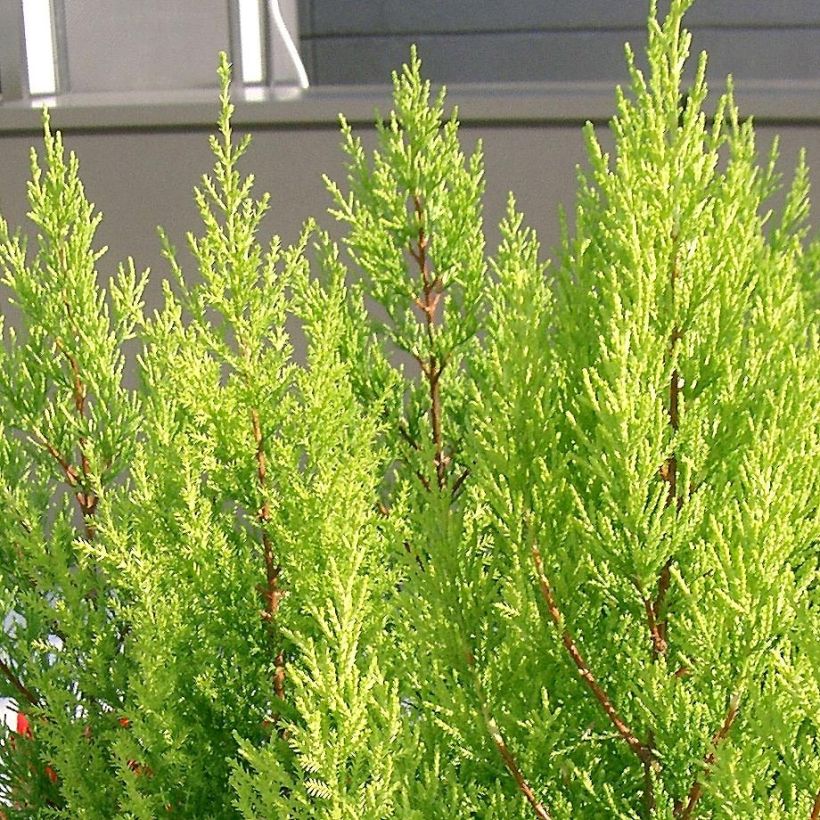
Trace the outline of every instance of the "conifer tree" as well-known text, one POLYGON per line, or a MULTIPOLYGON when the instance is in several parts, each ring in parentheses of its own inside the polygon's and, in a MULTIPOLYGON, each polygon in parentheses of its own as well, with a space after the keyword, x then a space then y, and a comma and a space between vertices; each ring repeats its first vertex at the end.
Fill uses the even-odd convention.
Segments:
POLYGON ((96 262, 106 250, 93 244, 100 217, 85 197, 75 155, 66 156, 60 135, 52 133, 46 116, 44 156, 31 155, 32 179, 28 186, 29 216, 37 231, 34 248, 0 218, 0 268, 21 332, 5 328, 0 354, 0 606, 4 619, 0 642, 0 696, 14 698, 28 731, 11 739, 4 734, 0 789, 28 817, 48 807, 56 811, 73 798, 93 809, 100 793, 107 793, 106 762, 96 741, 117 730, 110 713, 118 707, 125 671, 123 656, 124 624, 114 615, 115 592, 107 586, 105 573, 91 554, 107 489, 130 462, 139 416, 139 400, 120 385, 124 361, 121 346, 131 338, 145 280, 129 263, 109 285, 110 304, 97 284, 96 262))
POLYGON ((341 360, 347 288, 333 266, 335 248, 326 236, 316 236, 316 254, 329 274, 322 283, 309 279, 305 249, 311 226, 294 248, 262 247, 257 236, 269 199, 251 199, 252 177, 243 178, 236 167, 250 141, 233 139, 228 64, 223 58, 220 136, 210 141, 217 162, 196 196, 205 231, 188 239, 202 283, 188 285, 168 239, 164 244, 177 284, 165 283, 165 306, 151 318, 141 316, 141 280, 128 268, 111 287, 117 320, 109 322, 105 294, 97 289, 91 240, 98 221, 83 198, 75 158, 63 164, 60 138, 46 134, 48 174, 42 185, 37 167, 31 189, 35 219, 44 229, 41 254, 27 267, 24 242, 2 228, 7 277, 29 322, 27 348, 13 337, 4 364, 5 425, 3 514, 15 539, 4 545, 4 609, 15 613, 3 636, 3 694, 13 696, 33 721, 34 737, 7 737, 1 763, 10 816, 135 817, 390 816, 404 773, 394 742, 403 734, 397 689, 380 672, 379 654, 392 575, 382 568, 386 531, 374 504, 380 457, 375 442, 380 406, 363 407, 351 396, 351 367, 341 360), (141 401, 120 391, 121 347, 136 326, 143 344, 141 401), (52 466, 73 491, 82 514, 78 536, 67 503, 51 530, 47 518, 55 481, 45 469, 52 466), (286 317, 298 318, 310 341, 306 365, 294 362, 286 317), (130 469, 122 488, 107 486, 125 466, 130 469))
MULTIPOLYGON (((108 559, 126 568, 127 586, 141 589, 132 611, 135 675, 129 732, 116 750, 130 795, 124 805, 141 807, 138 816, 157 817, 165 807, 189 817, 280 816, 385 817, 398 782, 393 757, 385 753, 375 766, 369 755, 400 731, 397 694, 379 672, 376 651, 384 615, 376 606, 390 580, 384 571, 371 577, 384 547, 374 506, 375 418, 351 398, 348 367, 338 356, 345 283, 336 275, 322 285, 308 280, 304 235, 295 247, 282 251, 276 238, 266 251, 256 238, 269 198, 251 199, 252 177, 241 178, 237 165, 250 139, 234 140, 230 123, 229 68, 223 59, 220 136, 211 139, 216 165, 196 194, 205 234, 188 238, 203 282, 188 286, 169 243, 165 242, 180 296, 167 287, 165 308, 144 326, 145 440, 135 459, 131 526, 108 559), (310 341, 306 366, 296 365, 285 323, 288 314, 300 319, 310 341)), ((317 256, 332 259, 333 245, 319 236, 317 256)))
MULTIPOLYGON (((647 77, 638 70, 628 50, 632 98, 620 94, 612 128, 616 148, 610 162, 587 128, 590 170, 581 180, 574 236, 566 238, 557 291, 555 349, 560 361, 566 462, 564 487, 573 504, 554 513, 557 552, 541 583, 573 562, 579 570, 562 582, 561 629, 584 649, 611 704, 610 720, 627 752, 619 773, 643 771, 645 813, 651 816, 739 815, 808 816, 819 784, 815 753, 792 757, 782 740, 801 738, 813 713, 793 709, 775 669, 805 662, 795 630, 816 619, 817 529, 817 476, 810 466, 818 448, 818 363, 815 326, 801 296, 802 242, 808 208, 806 170, 801 160, 780 217, 773 217, 766 202, 777 188, 776 145, 762 167, 758 162, 752 122, 741 122, 729 85, 709 128, 704 114, 706 57, 702 54, 686 96, 681 81, 692 37, 680 25, 689 2, 675 2, 663 25, 650 19, 647 77), (785 737, 772 740, 773 716, 780 713, 785 737)), ((547 551, 536 534, 531 548, 547 551)))
POLYGON ((337 216, 350 225, 347 243, 367 290, 390 318, 375 334, 386 358, 397 348, 413 356, 420 372, 391 420, 401 465, 392 503, 407 522, 396 554, 408 557, 401 592, 406 698, 441 788, 426 783, 429 816, 578 817, 809 816, 818 810, 814 682, 817 626, 817 372, 816 318, 806 301, 814 273, 802 250, 808 204, 805 166, 801 162, 779 219, 765 205, 777 187, 776 150, 759 165, 751 121, 741 122, 730 90, 719 100, 713 126, 706 122, 705 56, 689 89, 682 84, 691 38, 681 25, 688 2, 674 2, 663 23, 650 16, 647 75, 627 50, 632 89, 618 94, 613 159, 603 155, 590 125, 586 130, 590 170, 581 175, 574 233, 565 237, 553 288, 546 286, 537 241, 511 203, 489 285, 480 251, 480 162, 464 163, 438 97, 431 105, 415 59, 395 81, 396 106, 370 164, 345 127, 350 194, 333 187, 337 216), (475 303, 462 297, 461 270, 477 283, 475 303), (487 308, 485 340, 475 343, 476 322, 487 308), (446 371, 456 350, 463 368, 446 371), (413 664, 423 646, 429 662, 413 664))
POLYGON ((816 244, 807 248, 808 172, 802 158, 777 215, 768 203, 780 187, 776 145, 761 163, 751 121, 741 119, 729 88, 713 108, 707 101, 704 55, 685 84, 691 39, 682 22, 691 0, 673 0, 663 21, 652 3, 645 73, 627 48, 630 88, 618 91, 611 157, 603 153, 591 125, 573 220, 551 269, 511 195, 495 253, 484 250, 482 147, 466 157, 442 92, 433 96, 416 54, 394 78, 394 109, 378 126, 373 156, 343 120, 348 190, 328 180, 344 248, 309 222, 294 247, 261 241, 269 196, 257 198, 239 166, 250 140, 233 134, 228 61, 222 57, 219 133, 210 140, 216 163, 195 194, 203 228, 187 237, 197 275, 185 274, 168 237, 162 239, 171 272, 162 309, 144 316, 141 277, 129 262, 104 292, 97 284, 96 214, 83 193, 76 162, 46 125, 44 169, 33 154, 30 197, 36 249, 0 221, 0 269, 23 332, 5 331, 0 352, 0 609, 0 697, 13 697, 31 729, 0 736, 0 817, 383 818, 820 818, 820 605, 817 459, 820 397, 816 244), (139 390, 122 388, 123 345, 139 339, 139 390), (304 362, 293 355, 293 323, 308 342, 304 362))

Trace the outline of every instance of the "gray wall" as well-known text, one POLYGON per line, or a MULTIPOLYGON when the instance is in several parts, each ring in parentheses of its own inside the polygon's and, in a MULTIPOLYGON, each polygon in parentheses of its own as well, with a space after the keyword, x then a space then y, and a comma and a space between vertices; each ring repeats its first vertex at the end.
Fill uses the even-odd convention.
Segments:
MULTIPOLYGON (((211 162, 204 128, 182 131, 168 130, 67 133, 66 144, 78 153, 88 194, 105 215, 98 237, 111 248, 99 265, 104 274, 114 272, 117 261, 131 255, 139 267, 151 266, 153 273, 149 302, 157 304, 160 278, 167 274, 167 265, 160 255, 155 226, 163 225, 178 245, 184 244, 184 231, 199 226, 190 191, 211 162)), ((558 239, 557 205, 572 206, 575 187, 575 164, 584 160, 579 124, 521 125, 507 124, 466 125, 461 133, 464 144, 470 148, 480 136, 484 143, 487 166, 487 224, 491 242, 496 242, 496 225, 503 212, 507 192, 513 189, 530 223, 537 228, 547 251, 558 239)), ((294 241, 306 216, 315 215, 328 227, 333 222, 325 213, 329 201, 320 178, 323 171, 343 181, 343 168, 338 148, 339 138, 334 127, 315 125, 297 128, 254 128, 255 140, 244 167, 257 175, 257 191, 272 192, 272 210, 265 223, 266 233, 279 233, 285 241, 294 241)), ((13 225, 24 223, 26 206, 24 197, 29 147, 35 139, 30 133, 0 136, 0 210, 13 225)), ((766 150, 775 131, 781 133, 784 170, 792 167, 800 146, 807 146, 815 191, 820 189, 820 127, 782 124, 758 128, 761 149, 766 150)))
MULTIPOLYGON (((630 37, 640 52, 644 39, 645 0, 445 0, 299 0, 308 69, 322 83, 374 80, 379 87, 316 86, 298 100, 245 102, 237 89, 236 124, 256 137, 244 167, 257 175, 257 190, 272 192, 272 209, 264 228, 292 242, 307 215, 323 216, 329 203, 320 174, 344 179, 336 116, 341 110, 371 139, 373 108, 389 111, 388 73, 406 58, 409 41, 419 41, 427 74, 435 80, 528 80, 520 83, 455 85, 448 100, 459 105, 465 146, 484 140, 487 165, 487 225, 492 244, 508 191, 512 189, 547 250, 558 240, 558 205, 572 207, 576 164, 584 160, 580 129, 587 118, 603 125, 613 111, 613 83, 623 75, 622 41, 630 37)), ((155 226, 163 225, 178 245, 184 245, 184 231, 199 227, 190 191, 212 162, 207 143, 217 109, 214 90, 180 94, 66 95, 52 110, 53 123, 64 131, 68 146, 78 153, 88 194, 105 215, 98 238, 111 249, 100 265, 103 275, 114 272, 117 261, 133 255, 137 265, 155 271, 148 295, 154 305, 167 266, 160 255, 155 226)), ((783 167, 788 174, 802 145, 807 148, 815 191, 820 187, 820 0, 699 0, 689 18, 697 49, 712 49, 712 86, 719 90, 723 73, 734 72, 742 114, 755 114, 763 152, 776 132, 782 134, 783 167)), ((0 105, 0 210, 13 225, 25 223, 29 146, 39 142, 39 114, 24 103, 0 105)), ((92 25, 90 1, 76 0, 76 10, 86 10, 83 25, 92 25)))
MULTIPOLYGON (((580 81, 624 79, 623 42, 629 40, 638 52, 644 40, 648 0, 410 0, 299 0, 300 26, 304 56, 311 79, 318 84, 379 83, 406 58, 411 43, 417 43, 428 75, 440 82, 580 81)), ((820 1, 808 0, 698 0, 687 16, 687 24, 696 35, 696 48, 708 50, 718 76, 730 73, 742 79, 808 79, 820 77, 820 1)), ((660 1, 661 10, 669 3, 660 1)))
MULTIPOLYGON (((151 289, 152 297, 159 295, 159 278, 167 273, 167 265, 160 255, 156 227, 163 224, 179 246, 184 244, 184 230, 199 227, 191 192, 203 172, 212 166, 205 129, 66 134, 66 145, 77 152, 87 192, 105 217, 97 236, 111 248, 99 265, 105 273, 114 271, 116 261, 132 254, 138 266, 150 266, 156 274, 151 289)), ((522 205, 548 245, 557 239, 557 202, 571 203, 574 186, 574 164, 582 159, 582 147, 576 126, 540 128, 508 126, 463 128, 462 140, 471 149, 479 136, 484 142, 487 164, 487 217, 491 227, 502 215, 508 190, 515 190, 522 205)), ((324 172, 343 183, 344 172, 335 123, 297 128, 254 128, 254 142, 243 168, 256 174, 256 190, 272 192, 272 210, 265 223, 265 232, 280 234, 286 242, 295 240, 305 219, 314 214, 329 228, 333 220, 325 212, 330 203, 320 176, 324 172)), ((28 168, 28 152, 34 135, 0 136, 0 210, 11 223, 18 224, 25 220, 24 194, 28 168)))
POLYGON ((121 91, 178 88, 215 88, 217 84, 215 69, 217 52, 230 50, 229 5, 223 0, 108 0, 65 0, 61 5, 66 45, 64 84, 72 91, 121 91))

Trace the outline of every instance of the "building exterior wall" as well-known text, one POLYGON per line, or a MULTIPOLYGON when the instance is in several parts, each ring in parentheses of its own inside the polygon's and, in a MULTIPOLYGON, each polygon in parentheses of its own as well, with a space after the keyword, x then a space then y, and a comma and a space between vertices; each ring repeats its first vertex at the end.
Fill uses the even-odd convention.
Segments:
MULTIPOLYGON (((265 229, 293 241, 307 215, 323 215, 329 202, 320 177, 324 171, 340 181, 343 177, 337 118, 341 111, 371 139, 373 110, 389 111, 389 73, 407 59, 410 42, 419 42, 426 76, 452 86, 448 102, 459 104, 465 146, 484 141, 487 163, 487 226, 491 245, 509 190, 514 191, 530 222, 538 229, 547 256, 558 238, 558 206, 572 208, 577 164, 584 159, 580 128, 588 118, 603 127, 614 110, 614 85, 625 78, 623 42, 630 39, 639 55, 643 49, 648 0, 412 0, 298 0, 300 36, 313 87, 301 98, 283 101, 270 94, 258 102, 245 102, 237 89, 236 124, 256 137, 245 167, 257 175, 257 190, 272 192, 272 207, 265 229)), ((213 163, 206 144, 217 110, 215 89, 173 91, 142 88, 135 80, 124 93, 70 93, 56 99, 51 121, 64 131, 68 146, 77 151, 88 192, 105 216, 98 238, 111 249, 101 264, 102 273, 113 273, 117 262, 129 255, 156 273, 148 294, 154 305, 166 266, 160 254, 155 226, 161 225, 182 246, 185 232, 198 226, 190 190, 213 163)), ((734 73, 742 114, 756 117, 763 152, 776 132, 783 134, 783 170, 793 167, 799 146, 806 146, 816 191, 820 180, 820 11, 818 0, 699 0, 686 21, 693 31, 695 51, 705 48, 711 53, 711 86, 718 92, 728 71, 734 73)), ((39 113, 24 102, 0 104, 0 211, 13 225, 24 222, 29 145, 40 143, 39 113)), ((100 23, 89 13, 92 3, 78 0, 70 24, 77 30, 100 23)), ((227 21, 217 14, 213 30, 223 37, 227 21)), ((209 9, 228 8, 221 0, 208 0, 209 9)), ((198 72, 208 59, 197 56, 198 72)))
MULTIPOLYGON (((438 82, 583 81, 624 81, 623 43, 628 40, 640 51, 649 5, 645 0, 457 0, 299 0, 300 33, 308 72, 316 84, 380 83, 406 57, 411 43, 417 43, 428 74, 438 82)), ((698 0, 688 14, 687 24, 695 34, 697 50, 708 50, 717 77, 731 72, 738 79, 771 80, 803 80, 820 78, 820 3, 812 0, 698 0)))
MULTIPOLYGON (((197 127, 182 130, 174 129, 65 132, 67 146, 78 153, 88 196, 105 215, 98 234, 100 243, 110 247, 99 265, 104 274, 114 273, 118 261, 132 255, 138 267, 150 266, 154 274, 149 292, 149 304, 157 306, 160 279, 167 274, 167 263, 162 258, 155 228, 161 224, 179 247, 184 245, 185 231, 199 228, 191 191, 212 164, 207 143, 207 128, 197 127)), ((513 190, 529 222, 538 230, 546 257, 559 238, 558 207, 572 208, 576 185, 575 165, 585 161, 579 123, 506 123, 466 124, 462 130, 463 144, 470 150, 478 138, 483 141, 487 168, 486 225, 491 246, 497 241, 496 225, 503 213, 508 191, 513 190)), ((343 183, 344 174, 339 135, 333 122, 295 128, 254 126, 254 142, 243 167, 256 175, 256 191, 271 191, 271 211, 264 223, 265 232, 280 234, 285 241, 294 241, 305 218, 312 215, 337 233, 326 211, 330 203, 321 179, 322 172, 343 183)), ((26 208, 25 197, 29 146, 38 142, 37 133, 0 134, 0 211, 13 224, 24 224, 26 208)), ((783 157, 781 166, 788 176, 801 146, 807 147, 814 190, 820 190, 820 122, 813 125, 780 123, 758 126, 760 152, 766 152, 774 134, 780 133, 783 157)), ((361 129, 372 144, 372 129, 361 129)))

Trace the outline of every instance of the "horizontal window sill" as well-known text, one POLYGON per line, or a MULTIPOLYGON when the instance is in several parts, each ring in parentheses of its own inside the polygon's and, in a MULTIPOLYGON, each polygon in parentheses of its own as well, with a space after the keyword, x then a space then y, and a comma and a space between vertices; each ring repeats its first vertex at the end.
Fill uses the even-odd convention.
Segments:
MULTIPOLYGON (((0 133, 37 133, 41 127, 41 108, 45 103, 51 109, 53 126, 69 131, 93 132, 141 130, 212 129, 217 113, 217 89, 204 89, 195 91, 69 94, 29 101, 0 102, 0 133)), ((575 125, 586 121, 605 122, 614 112, 614 83, 540 83, 449 86, 448 102, 459 106, 459 120, 465 125, 507 126, 548 125, 575 125)), ((392 106, 389 86, 329 86, 273 93, 270 89, 234 89, 235 125, 255 129, 304 128, 336 128, 341 111, 352 124, 371 124, 376 109, 385 114, 392 106)), ((759 124, 776 123, 820 126, 820 81, 738 81, 735 92, 742 116, 753 116, 759 124)), ((713 101, 719 88, 713 85, 713 101)))

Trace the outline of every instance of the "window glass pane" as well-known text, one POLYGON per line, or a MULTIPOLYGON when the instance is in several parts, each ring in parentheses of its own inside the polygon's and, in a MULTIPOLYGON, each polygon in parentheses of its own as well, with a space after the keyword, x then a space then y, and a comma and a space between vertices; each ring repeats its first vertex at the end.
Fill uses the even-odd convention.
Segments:
POLYGON ((49 0, 23 0, 23 6, 26 58, 28 72, 29 90, 32 95, 53 94, 56 90, 56 79, 52 20, 49 0))
POLYGON ((229 51, 228 3, 223 0, 112 0, 68 0, 64 5, 69 86, 71 91, 120 91, 211 88, 217 85, 216 72, 219 50, 229 51))
POLYGON ((239 0, 240 37, 242 54, 242 66, 243 82, 247 84, 261 84, 265 79, 263 63, 262 34, 259 0, 239 0))

